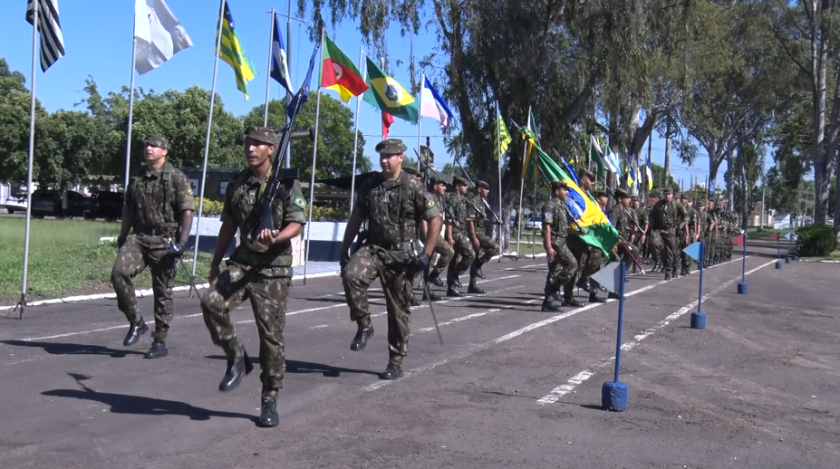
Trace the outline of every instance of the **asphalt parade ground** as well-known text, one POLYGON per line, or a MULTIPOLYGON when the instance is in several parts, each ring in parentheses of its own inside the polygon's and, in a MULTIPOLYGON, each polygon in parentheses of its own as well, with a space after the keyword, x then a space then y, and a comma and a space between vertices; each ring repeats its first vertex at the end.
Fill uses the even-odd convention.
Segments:
MULTIPOLYGON (((220 350, 211 343, 195 297, 176 296, 176 313, 167 342, 170 356, 152 361, 142 358, 152 339, 147 334, 131 349, 121 346, 127 326, 113 299, 28 309, 24 321, 6 311, 0 318, 0 462, 7 468, 357 468, 617 467, 638 468, 840 468, 840 369, 837 291, 839 265, 793 262, 775 270, 775 249, 756 250, 746 260, 748 296, 735 293, 742 272, 740 257, 705 271, 702 309, 707 315, 706 330, 690 329, 689 314, 697 310, 698 274, 664 283, 662 274, 631 275, 626 291, 621 378, 629 387, 628 408, 620 413, 600 409, 601 385, 612 378, 616 345, 617 301, 547 314, 540 311, 546 268, 544 259, 505 260, 484 265, 486 294, 434 303, 444 342, 439 344, 427 303, 412 309, 412 332, 403 380, 383 381, 377 377, 387 364, 387 327, 382 290, 371 290, 375 335, 364 351, 352 352, 348 345, 355 334, 338 276, 295 282, 290 295, 286 325, 287 373, 278 399, 279 427, 257 428, 260 388, 258 367, 230 394, 216 390, 227 364, 220 350)), ((257 334, 248 303, 233 313, 236 328, 253 358, 258 354, 257 334)), ((152 328, 151 298, 139 299, 146 320, 152 328)))

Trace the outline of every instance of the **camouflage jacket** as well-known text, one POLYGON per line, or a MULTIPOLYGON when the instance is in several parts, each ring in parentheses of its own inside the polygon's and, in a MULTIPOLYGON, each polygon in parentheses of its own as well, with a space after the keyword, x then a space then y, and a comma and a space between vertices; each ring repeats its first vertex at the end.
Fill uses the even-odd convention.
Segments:
POLYGON ((166 163, 170 171, 169 183, 170 189, 168 195, 164 187, 164 174, 166 166, 156 171, 152 171, 145 167, 135 172, 134 177, 130 180, 124 203, 124 207, 133 215, 133 230, 135 234, 161 237, 155 244, 165 247, 162 237, 177 237, 182 212, 195 209, 192 189, 188 177, 180 170, 166 163))
POLYGON ((543 210, 543 226, 550 227, 551 233, 551 240, 552 244, 558 244, 565 241, 567 235, 568 223, 566 210, 564 206, 565 202, 557 198, 553 198, 548 201, 543 210))
MULTIPOLYGON (((260 268, 263 275, 287 277, 292 275, 292 245, 290 240, 267 247, 257 242, 255 230, 259 226, 262 209, 261 200, 263 191, 271 170, 260 177, 255 176, 246 167, 227 186, 221 218, 222 222, 233 222, 240 231, 240 243, 231 257, 230 262, 243 266, 260 268)), ((306 224, 306 204, 299 181, 285 183, 287 197, 283 198, 278 195, 273 202, 272 211, 275 229, 282 230, 291 223, 306 224)))
POLYGON ((646 207, 641 207, 636 211, 637 215, 637 219, 640 227, 644 230, 645 226, 649 224, 649 211, 646 207))
POLYGON ((376 245, 389 250, 404 250, 408 248, 408 241, 416 239, 416 226, 421 219, 429 221, 440 215, 435 200, 432 195, 425 191, 421 183, 407 173, 402 172, 397 178, 388 179, 380 172, 366 180, 359 190, 357 199, 353 209, 353 215, 367 220, 369 233, 368 244, 376 245))
POLYGON ((452 225, 453 233, 462 231, 465 227, 466 223, 466 205, 464 201, 464 197, 456 192, 448 194, 447 202, 449 206, 451 217, 449 221, 452 225), (458 224, 457 227, 453 224, 456 220, 458 224))
POLYGON ((627 235, 630 231, 631 221, 630 221, 626 210, 618 202, 609 209, 609 218, 617 230, 623 235, 627 235))
POLYGON ((654 228, 663 231, 676 231, 685 220, 687 214, 684 206, 676 201, 669 202, 665 199, 661 199, 654 206, 651 212, 651 220, 654 228))
POLYGON ((702 214, 693 207, 687 207, 688 215, 687 219, 688 223, 687 227, 691 235, 695 233, 695 226, 700 220, 702 214))
POLYGON ((486 211, 486 207, 483 200, 477 195, 473 195, 468 202, 465 202, 466 208, 466 220, 473 220, 476 233, 483 233, 485 229, 486 211))

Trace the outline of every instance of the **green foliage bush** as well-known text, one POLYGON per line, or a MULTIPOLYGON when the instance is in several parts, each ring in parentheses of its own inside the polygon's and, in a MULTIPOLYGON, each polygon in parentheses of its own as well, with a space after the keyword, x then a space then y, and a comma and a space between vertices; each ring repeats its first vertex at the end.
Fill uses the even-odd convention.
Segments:
POLYGON ((813 257, 820 257, 829 256, 833 251, 837 249, 837 237, 833 228, 827 225, 819 223, 807 226, 797 230, 800 237, 799 244, 797 250, 798 256, 813 257))

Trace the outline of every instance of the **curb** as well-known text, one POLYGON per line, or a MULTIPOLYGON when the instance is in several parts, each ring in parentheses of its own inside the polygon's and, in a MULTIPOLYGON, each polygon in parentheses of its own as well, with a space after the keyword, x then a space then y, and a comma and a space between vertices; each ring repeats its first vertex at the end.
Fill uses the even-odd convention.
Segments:
MULTIPOLYGON (((27 307, 43 306, 67 303, 75 303, 87 301, 92 301, 104 299, 116 299, 116 293, 100 293, 102 294, 82 295, 77 295, 60 298, 36 301, 27 304, 27 307)), ((335 271, 318 273, 306 275, 306 279, 312 279, 338 276, 341 272, 337 270, 335 271)), ((153 295, 152 289, 137 289, 134 294, 139 298, 150 297, 153 295)), ((189 291, 192 287, 188 285, 172 287, 173 292, 189 291)), ((194 289, 199 290, 209 288, 209 283, 195 284, 194 289)), ((12 310, 18 306, 12 305, 10 306, 0 306, 0 311, 5 311, 12 310)), ((297 274, 292 277, 292 281, 305 279, 302 274, 297 274)), ((511 253, 500 257, 512 258, 511 253)), ((545 257, 545 253, 535 255, 537 257, 545 257)), ((500 256, 498 255, 490 259, 497 260, 500 256)))
POLYGON ((798 261, 800 262, 821 263, 836 264, 840 264, 840 260, 821 260, 815 259, 799 258, 798 261))

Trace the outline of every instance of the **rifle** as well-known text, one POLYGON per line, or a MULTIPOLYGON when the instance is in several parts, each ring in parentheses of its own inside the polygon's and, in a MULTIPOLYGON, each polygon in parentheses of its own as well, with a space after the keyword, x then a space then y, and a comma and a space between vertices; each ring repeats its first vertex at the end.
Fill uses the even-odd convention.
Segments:
MULTIPOLYGON (((498 217, 486 201, 482 197, 482 201, 487 209, 499 224, 503 224, 502 220, 498 217)), ((461 168, 465 176, 468 180, 473 186, 473 187, 477 187, 475 183, 469 175, 465 169, 458 160, 458 164, 461 168)), ((475 210, 478 211, 477 207, 468 201, 467 197, 463 199, 475 210)))

